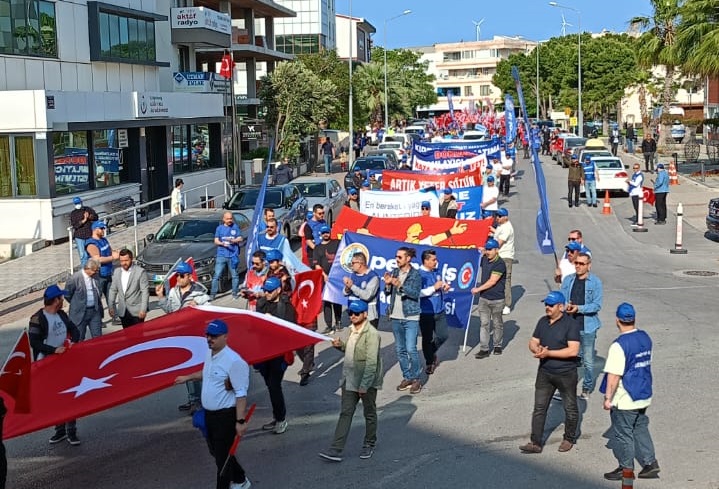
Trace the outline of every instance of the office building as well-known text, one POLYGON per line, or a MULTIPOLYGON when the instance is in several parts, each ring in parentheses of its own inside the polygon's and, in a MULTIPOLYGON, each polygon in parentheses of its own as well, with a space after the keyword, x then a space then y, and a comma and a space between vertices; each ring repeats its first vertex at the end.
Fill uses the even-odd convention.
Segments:
POLYGON ((306 53, 316 53, 322 50, 336 49, 335 0, 277 0, 277 3, 297 13, 295 18, 276 18, 274 23, 275 39, 277 50, 290 54, 296 55, 306 53))

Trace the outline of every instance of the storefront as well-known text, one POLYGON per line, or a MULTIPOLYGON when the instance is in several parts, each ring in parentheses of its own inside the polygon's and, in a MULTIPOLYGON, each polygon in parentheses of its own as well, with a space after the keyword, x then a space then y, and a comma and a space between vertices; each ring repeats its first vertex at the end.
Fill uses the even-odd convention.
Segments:
POLYGON ((108 202, 129 196, 137 202, 149 202, 169 195, 174 179, 181 175, 184 181, 207 182, 224 178, 222 124, 224 120, 222 98, 220 94, 152 92, 58 92, 39 90, 0 92, 0 106, 4 107, 0 119, 0 228, 5 239, 37 239, 56 241, 65 237, 73 198, 79 195, 88 206, 103 211, 108 202))

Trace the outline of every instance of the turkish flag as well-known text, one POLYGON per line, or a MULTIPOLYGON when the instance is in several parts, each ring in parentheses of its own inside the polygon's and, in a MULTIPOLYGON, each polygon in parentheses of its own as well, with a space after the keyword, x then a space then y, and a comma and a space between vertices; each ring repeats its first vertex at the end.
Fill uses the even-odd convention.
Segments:
POLYGON ((2 391, 14 399, 14 411, 18 413, 30 413, 30 398, 31 360, 30 344, 27 331, 23 331, 17 341, 11 353, 5 362, 0 373, 0 391, 2 391))
POLYGON ((233 65, 232 56, 227 52, 223 57, 221 67, 219 74, 223 77, 228 79, 232 79, 232 71, 233 65))
MULTIPOLYGON (((10 413, 6 415, 3 436, 8 439, 105 410, 172 386, 176 377, 201 370, 208 351, 205 329, 207 324, 214 319, 223 319, 229 326, 228 345, 251 365, 329 338, 275 317, 250 311, 207 305, 187 308, 132 327, 78 343, 62 354, 52 355, 33 363, 31 368, 32 382, 30 391, 31 411, 27 414, 10 413)), ((11 405, 16 403, 9 399, 11 405)))
POLYGON ((654 205, 655 203, 655 194, 653 189, 648 187, 644 187, 642 188, 643 192, 643 201, 648 204, 650 205, 654 205))
POLYGON ((295 275, 295 282, 297 285, 292 295, 291 300, 296 312, 296 323, 302 325, 308 325, 314 323, 322 308, 322 295, 323 279, 322 270, 317 269, 299 273, 295 275))
MULTIPOLYGON (((169 290, 175 287, 177 283, 177 273, 174 271, 177 266, 173 266, 172 271, 168 274, 168 278, 169 290)), ((191 257, 184 261, 189 264, 192 269, 191 275, 194 282, 197 282, 198 280, 193 258, 191 257)), ((165 292, 168 293, 168 291, 165 292)))

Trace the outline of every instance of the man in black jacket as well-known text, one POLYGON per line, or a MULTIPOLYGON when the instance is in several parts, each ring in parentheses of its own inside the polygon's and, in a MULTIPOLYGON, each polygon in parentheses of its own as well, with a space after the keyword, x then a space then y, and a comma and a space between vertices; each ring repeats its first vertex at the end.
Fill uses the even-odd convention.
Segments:
POLYGON ((80 197, 73 198, 74 209, 70 214, 70 223, 73 230, 73 235, 80 259, 80 265, 84 266, 89 257, 85 244, 86 240, 93 236, 91 228, 92 223, 98 220, 98 215, 92 208, 84 206, 80 197))
POLYGON ((643 140, 641 144, 642 153, 644 158, 645 166, 645 171, 654 171, 654 157, 657 147, 656 141, 651 134, 645 134, 643 140))
MULTIPOLYGON (((44 307, 31 316, 29 323, 29 337, 34 359, 39 360, 48 355, 65 353, 70 344, 79 341, 80 335, 79 331, 62 309, 66 292, 56 285, 52 285, 45 290, 43 298, 44 302, 44 307), (68 338, 72 343, 68 344, 68 338)), ((55 426, 55 433, 49 440, 50 444, 55 444, 67 439, 70 444, 74 446, 81 444, 76 432, 76 420, 72 420, 55 426)))
POLYGON ((282 185, 288 183, 292 180, 293 176, 293 171, 289 164, 289 158, 285 157, 279 165, 275 168, 273 176, 273 185, 282 185))

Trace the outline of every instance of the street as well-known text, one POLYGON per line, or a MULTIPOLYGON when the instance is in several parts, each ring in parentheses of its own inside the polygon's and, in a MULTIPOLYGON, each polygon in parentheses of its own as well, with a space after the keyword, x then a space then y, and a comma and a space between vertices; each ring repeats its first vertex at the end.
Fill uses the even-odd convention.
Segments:
MULTIPOLYGON (((290 428, 280 436, 259 428, 272 418, 268 394, 261 377, 253 371, 248 401, 258 407, 237 454, 255 488, 424 488, 467 487, 616 488, 620 484, 604 480, 601 474, 616 468, 616 460, 605 446, 609 417, 598 391, 587 401, 579 400, 581 437, 569 453, 557 453, 563 430, 561 404, 552 402, 546 430, 550 437, 541 455, 523 455, 516 447, 528 441, 537 363, 526 347, 536 323, 545 310, 540 302, 554 286, 554 257, 538 253, 534 227, 538 204, 536 187, 529 160, 518 159, 518 175, 506 204, 515 230, 516 260, 512 277, 514 308, 505 318, 505 354, 478 361, 475 357, 479 323, 476 314, 471 321, 467 351, 462 351, 463 330, 454 330, 438 354, 442 363, 417 396, 394 390, 401 379, 390 328, 384 320, 380 325, 385 376, 383 390, 378 394, 379 428, 377 450, 371 460, 359 460, 364 422, 359 408, 342 463, 333 465, 318 458, 317 452, 329 446, 340 409, 338 383, 342 355, 325 343, 317 346, 316 369, 307 387, 299 387, 298 362, 286 370, 284 386, 290 428)), ((711 379, 719 366, 719 341, 715 335, 719 244, 706 239, 698 224, 684 225, 685 256, 668 253, 675 243, 675 196, 670 194, 670 215, 667 226, 654 226, 650 208, 645 208, 647 233, 633 233, 628 220, 633 211, 629 197, 612 197, 612 215, 602 215, 600 208, 567 208, 565 169, 543 156, 556 252, 561 253, 569 230, 582 229, 585 244, 592 250, 592 271, 604 281, 604 298, 595 367, 600 373, 609 346, 617 334, 613 315, 619 302, 632 302, 637 310, 637 326, 648 331, 654 342, 654 398, 648 413, 661 473, 660 480, 636 480, 635 487, 719 488, 719 475, 712 464, 719 452, 712 442, 719 425, 709 409, 719 401, 719 391, 698 381, 711 379)), ((154 489, 215 487, 214 466, 200 433, 191 426, 191 418, 176 408, 187 399, 184 386, 178 386, 78 421, 79 448, 64 443, 48 446, 51 428, 6 442, 9 466, 8 487, 23 489, 45 487, 115 489, 130 487, 154 489)), ((28 318, 15 317, 0 329, 0 353, 4 357, 28 318)), ((33 311, 42 306, 40 300, 21 309, 33 311)), ((235 305, 226 294, 216 304, 235 305)))

